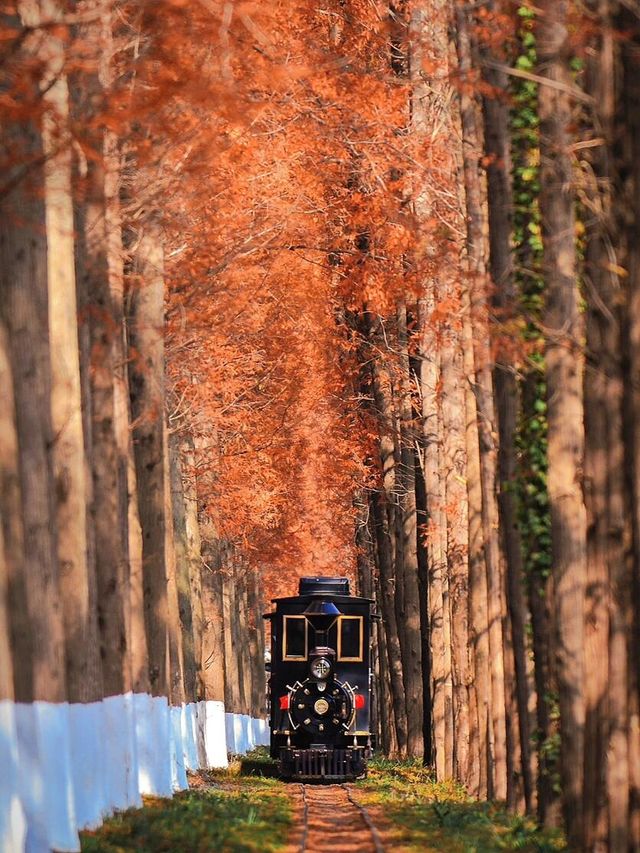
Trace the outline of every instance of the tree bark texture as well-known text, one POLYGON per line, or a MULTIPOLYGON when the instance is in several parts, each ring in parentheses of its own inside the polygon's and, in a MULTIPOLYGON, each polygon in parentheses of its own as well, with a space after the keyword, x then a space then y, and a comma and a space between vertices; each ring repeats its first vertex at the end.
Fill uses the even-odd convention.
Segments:
POLYGON ((572 85, 567 25, 568 2, 541 3, 537 34, 539 73, 550 85, 542 83, 539 91, 541 182, 540 202, 546 283, 546 306, 544 320, 546 335, 546 368, 548 399, 548 425, 549 493, 552 529, 552 553, 554 578, 556 649, 562 746, 561 765, 563 810, 569 843, 583 850, 582 795, 584 756, 584 613, 586 570, 586 516, 581 480, 584 450, 583 403, 582 385, 583 373, 583 329, 576 276, 575 223, 572 161, 570 152, 572 112, 569 90, 572 85))
POLYGON ((49 336, 51 355, 51 414, 54 439, 52 448, 59 576, 59 585, 64 619, 67 694, 70 701, 94 701, 101 693, 96 621, 91 593, 93 586, 89 579, 87 535, 87 491, 81 395, 75 271, 74 264, 74 223, 71 179, 72 175, 71 142, 69 135, 69 93, 67 79, 62 70, 64 52, 62 44, 54 35, 47 39, 48 62, 46 99, 49 109, 44 120, 43 135, 45 155, 45 218, 47 238, 47 261, 49 336))
POLYGON ((454 773, 463 784, 468 782, 469 762, 469 648, 468 623, 468 539, 469 531, 466 471, 466 437, 463 356, 460 335, 449 328, 444 331, 441 361, 441 390, 444 478, 447 525, 447 563, 450 606, 453 689, 454 773))
POLYGON ((373 351, 371 364, 374 405, 380 426, 380 456, 382 471, 382 490, 375 495, 373 505, 380 576, 380 585, 383 607, 383 619, 386 635, 398 746, 401 755, 405 755, 408 745, 408 726, 402 648, 396 608, 396 564, 392 547, 395 536, 397 466, 396 461, 396 435, 391 382, 388 370, 379 356, 378 347, 382 352, 382 337, 377 328, 369 331, 373 351))
MULTIPOLYGON (((13 592, 12 599, 25 606, 24 582, 20 570, 23 559, 22 525, 19 513, 14 510, 20 506, 19 477, 17 466, 18 450, 9 341, 4 319, 0 319, 0 398, 5 402, 0 408, 0 622, 0 700, 13 700, 15 696, 13 658, 14 644, 12 637, 10 611, 10 586, 13 592)), ((31 660, 25 659, 25 669, 30 672, 31 660)))
MULTIPOLYGON (((468 282, 465 287, 463 313, 464 369, 467 380, 465 398, 466 402, 467 488, 469 507, 469 625, 473 654, 474 679, 471 685, 472 707, 475 717, 471 727, 474 742, 471 785, 477 796, 487 797, 493 773, 492 748, 493 739, 488 737, 491 693, 486 559, 494 556, 489 540, 497 537, 497 524, 492 524, 488 510, 483 501, 483 475, 488 465, 481 466, 482 454, 495 456, 495 443, 491 434, 493 419, 488 417, 487 398, 492 402, 493 394, 490 372, 490 356, 483 293, 484 289, 486 245, 482 190, 478 159, 481 145, 476 102, 469 92, 469 77, 472 66, 472 50, 467 9, 456 6, 456 41, 460 76, 460 114, 463 143, 462 150, 465 196, 468 274, 468 282), (481 446, 480 435, 485 439, 481 446)), ((491 491, 484 489, 486 500, 493 503, 495 499, 495 480, 491 491)))
POLYGON ((235 589, 236 584, 232 551, 225 542, 222 549, 221 575, 223 626, 224 658, 225 666, 224 699, 228 712, 241 713, 242 699, 242 693, 241 676, 238 665, 237 646, 237 616, 238 610, 235 589))
POLYGON ((225 701, 225 673, 224 636, 220 550, 220 545, 216 538, 203 531, 202 548, 202 587, 204 620, 203 627, 202 657, 200 665, 202 674, 204 698, 210 700, 225 701))
POLYGON ((423 735, 423 686, 420 602, 418 576, 417 527, 415 473, 415 437, 408 342, 406 304, 400 303, 397 308, 398 344, 401 371, 399 409, 400 419, 400 465, 398 473, 400 482, 399 505, 402 532, 401 547, 402 556, 398 563, 398 570, 403 576, 404 604, 404 618, 403 631, 405 638, 403 657, 403 672, 406 701, 408 734, 407 747, 408 755, 422 757, 424 752, 423 735))
POLYGON ((185 631, 181 618, 179 584, 182 580, 179 575, 183 568, 178 566, 175 541, 171 477, 170 446, 169 432, 165 422, 163 441, 164 453, 163 467, 164 475, 165 556, 167 584, 167 602, 168 620, 167 624, 169 667, 169 696, 172 703, 177 706, 185 703, 184 657, 183 650, 183 639, 185 631))
MULTIPOLYGON (((610 181, 612 177, 608 151, 604 148, 587 154, 594 181, 588 189, 589 207, 585 264, 586 324, 587 355, 584 382, 585 406, 585 499, 587 511, 587 581, 585 595, 585 652, 588 660, 597 661, 598 665, 586 667, 585 689, 586 695, 584 791, 584 849, 595 851, 608 849, 609 827, 608 799, 628 796, 628 778, 620 790, 609 789, 610 775, 607 756, 618 758, 615 739, 610 740, 610 696, 609 649, 610 638, 620 631, 609 621, 616 607, 611 598, 615 596, 608 572, 616 573, 625 563, 619 547, 610 554, 610 476, 615 486, 622 475, 622 461, 618 460, 619 472, 609 471, 610 449, 622 440, 621 424, 622 408, 618 396, 621 392, 621 368, 618 358, 620 312, 616 308, 617 277, 609 269, 609 241, 612 235, 610 181)), ((597 2, 594 12, 598 17, 599 31, 587 68, 586 86, 594 97, 594 126, 610 139, 614 115, 613 43, 610 25, 598 16, 606 4, 597 2)), ((628 770, 626 747, 620 770, 623 775, 628 770)))
MULTIPOLYGON (((625 479, 627 511, 631 522, 631 548, 625 548, 625 578, 621 577, 622 566, 612 566, 616 648, 610 647, 610 662, 621 647, 620 628, 624 631, 627 642, 627 684, 626 725, 629 779, 629 794, 626 803, 623 792, 610 792, 620 801, 610 806, 610 846, 627 843, 630 849, 640 849, 640 652, 640 510, 640 444, 638 438, 640 355, 640 332, 638 323, 640 303, 640 257, 637 238, 637 224, 640 213, 640 166, 637 159, 640 151, 640 120, 638 114, 640 43, 637 30, 637 12, 625 6, 602 2, 601 15, 616 13, 615 19, 606 21, 603 49, 611 38, 618 49, 615 79, 619 86, 615 118, 617 147, 614 151, 619 199, 614 233, 619 247, 619 260, 627 274, 620 277, 618 283, 625 294, 625 314, 622 324, 624 381, 623 398, 625 449, 625 479), (625 32, 625 39, 619 40, 617 32, 625 32), (621 826, 627 809, 627 826, 621 826)), ((611 721, 619 744, 623 702, 620 694, 621 674, 617 669, 612 686, 617 692, 610 711, 618 717, 611 721)))
MULTIPOLYGON (((34 163, 26 179, 17 177, 15 187, 2 198, 0 213, 0 310, 8 334, 13 383, 20 489, 11 488, 12 496, 21 498, 20 510, 24 535, 24 554, 9 585, 9 602, 14 659, 24 663, 15 673, 16 701, 64 701, 66 697, 63 618, 60 598, 51 447, 53 442, 51 418, 51 377, 48 323, 47 246, 42 224, 45 220, 44 197, 44 177, 42 167, 34 163)), ((30 122, 19 128, 5 128, 4 133, 37 163, 42 160, 42 142, 39 129, 30 122)), ((19 541, 14 537, 8 543, 18 556, 19 541)))
POLYGON ((184 685, 186 701, 190 702, 195 701, 198 666, 195 649, 191 588, 191 576, 190 565, 192 556, 187 534, 187 512, 185 495, 183 485, 183 474, 181 460, 181 437, 175 432, 170 434, 168 439, 169 455, 171 502, 179 620, 181 629, 182 647, 184 666, 184 685))
POLYGON ((168 646, 168 603, 167 592, 164 451, 164 348, 163 344, 164 300, 163 253, 161 229, 153 223, 148 223, 140 236, 135 259, 135 275, 130 288, 129 337, 131 357, 129 369, 138 506, 143 542, 142 560, 145 624, 150 686, 153 695, 169 695, 168 646))
POLYGON ((429 622, 430 626, 433 730, 433 747, 437 776, 441 780, 447 777, 446 731, 452 727, 451 709, 447 702, 448 685, 452 682, 444 634, 444 574, 446 570, 447 527, 443 507, 443 486, 440 473, 440 450, 442 440, 438 412, 437 390, 439 370, 433 330, 430 326, 434 300, 421 300, 419 307, 421 369, 420 378, 424 451, 424 472, 428 525, 426 539, 429 594, 429 622))
POLYGON ((393 599, 394 593, 393 570, 388 523, 384 495, 378 492, 372 496, 372 507, 377 545, 380 593, 380 601, 382 613, 382 627, 385 637, 392 703, 395 722, 395 730, 399 757, 406 756, 407 731, 406 724, 406 709, 400 643, 393 599))
POLYGON ((192 437, 187 433, 182 439, 180 448, 182 464, 182 484, 185 507, 185 522, 186 544, 188 559, 189 582, 193 639, 193 653, 196 665, 196 696, 202 699, 201 669, 204 617, 202 598, 202 572, 201 539, 198 521, 198 512, 195 449, 192 437))
MULTIPOLYGON (((107 162, 105 158, 103 133, 91 134, 92 151, 86 161, 85 174, 78 177, 76 217, 76 272, 81 311, 81 335, 87 335, 84 372, 86 376, 85 404, 88 408, 88 432, 84 439, 90 449, 89 460, 91 471, 91 545, 104 691, 106 696, 126 693, 132 687, 129 636, 126 623, 128 572, 127 476, 126 463, 119 451, 116 433, 117 425, 114 396, 114 379, 122 354, 122 347, 117 347, 117 340, 122 331, 118 326, 118 312, 113 303, 110 282, 110 239, 108 231, 106 184, 107 162)), ((90 121, 95 102, 100 93, 99 81, 93 80, 92 85, 73 81, 73 104, 76 121, 90 121)))

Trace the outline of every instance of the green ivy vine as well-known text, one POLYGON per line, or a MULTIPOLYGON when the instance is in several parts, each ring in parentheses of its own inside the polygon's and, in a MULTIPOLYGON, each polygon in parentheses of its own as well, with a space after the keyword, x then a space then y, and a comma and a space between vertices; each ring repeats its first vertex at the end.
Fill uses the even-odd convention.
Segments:
MULTIPOLYGON (((521 409, 517 435, 518 469, 517 489, 520 532, 526 580, 531 596, 544 596, 546 583, 552 569, 551 546, 551 525, 547 478, 548 465, 547 448, 547 416, 544 346, 541 324, 545 293, 542 263, 543 252, 539 203, 539 152, 538 83, 517 77, 512 87, 513 105, 511 115, 514 209, 514 228, 513 235, 516 273, 521 309, 525 321, 522 333, 526 358, 521 385, 521 409)), ((519 52, 514 67, 527 72, 535 72, 537 59, 534 26, 535 11, 525 4, 519 7, 519 52)), ((540 731, 534 735, 545 772, 551 776, 552 787, 557 791, 559 782, 558 770, 559 744, 557 733, 553 727, 544 740, 540 731)), ((549 691, 545 696, 551 720, 557 720, 557 697, 549 691)))

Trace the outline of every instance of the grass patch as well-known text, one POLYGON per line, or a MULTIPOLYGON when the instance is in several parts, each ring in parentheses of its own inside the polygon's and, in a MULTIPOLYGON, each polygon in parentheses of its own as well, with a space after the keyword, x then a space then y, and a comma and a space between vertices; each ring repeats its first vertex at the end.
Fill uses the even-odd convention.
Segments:
POLYGON ((239 774, 243 776, 254 776, 268 778, 279 778, 278 766, 278 762, 271 758, 269 751, 266 747, 258 747, 245 755, 238 757, 239 767, 239 774))
MULTIPOLYGON (((135 850, 141 853, 157 853, 161 851, 184 851, 190 853, 209 853, 214 850, 226 853, 275 853, 286 843, 291 824, 290 802, 281 784, 257 774, 240 780, 241 762, 234 762, 228 771, 197 774, 194 789, 177 794, 173 799, 145 798, 145 807, 120 813, 106 821, 98 831, 81 833, 81 849, 87 853, 122 853, 135 850)), ((256 756, 256 762, 262 763, 262 756, 256 756)))
POLYGON ((436 783, 431 772, 415 761, 395 762, 375 758, 370 764, 368 778, 357 784, 359 800, 374 811, 378 806, 387 826, 388 840, 386 845, 401 846, 403 850, 442 851, 449 853, 495 853, 499 851, 523 851, 527 853, 555 853, 566 849, 560 833, 540 830, 532 819, 510 814, 496 804, 476 801, 469 798, 462 787, 452 783, 436 783))
MULTIPOLYGON (((286 844, 292 825, 290 786, 274 778, 276 766, 265 749, 258 749, 246 756, 236 757, 225 771, 203 771, 191 776, 191 790, 177 795, 172 799, 145 799, 145 808, 121 813, 108 820, 98 831, 81 833, 82 849, 86 853, 157 853, 161 851, 185 853, 276 853, 286 844)), ((370 810, 374 822, 383 833, 385 849, 431 853, 497 853, 501 851, 523 851, 527 853, 555 853, 566 850, 560 833, 539 830, 533 820, 509 814, 498 804, 474 802, 456 783, 436 783, 431 772, 416 761, 398 762, 377 758, 370 762, 368 778, 355 784, 358 800, 370 810)))

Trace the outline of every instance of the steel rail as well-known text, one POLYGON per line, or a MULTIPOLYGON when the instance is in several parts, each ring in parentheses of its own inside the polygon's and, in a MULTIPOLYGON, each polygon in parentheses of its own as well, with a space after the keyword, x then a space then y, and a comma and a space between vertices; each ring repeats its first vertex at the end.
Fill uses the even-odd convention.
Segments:
POLYGON ((303 804, 303 828, 300 846, 300 853, 305 853, 309 828, 308 824, 309 806, 306 795, 306 784, 300 784, 303 804))
POLYGON ((346 783, 341 786, 346 792, 349 800, 352 804, 359 812, 374 841, 375 853, 384 853, 384 848, 379 834, 366 808, 353 797, 351 790, 346 783))

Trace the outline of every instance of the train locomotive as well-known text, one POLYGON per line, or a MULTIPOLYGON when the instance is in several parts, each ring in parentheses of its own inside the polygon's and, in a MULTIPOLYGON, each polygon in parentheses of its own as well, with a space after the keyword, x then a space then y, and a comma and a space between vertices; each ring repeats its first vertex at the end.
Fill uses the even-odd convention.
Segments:
POLYGON ((348 578, 300 578, 298 596, 274 599, 275 610, 264 617, 271 623, 271 653, 269 691, 271 756, 278 760, 282 778, 311 781, 350 781, 364 776, 373 744, 371 731, 372 681, 370 642, 374 600, 350 595, 348 578))

